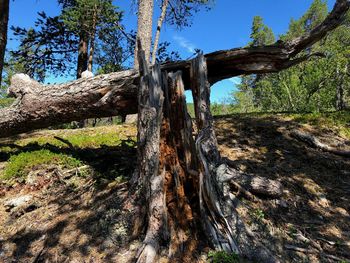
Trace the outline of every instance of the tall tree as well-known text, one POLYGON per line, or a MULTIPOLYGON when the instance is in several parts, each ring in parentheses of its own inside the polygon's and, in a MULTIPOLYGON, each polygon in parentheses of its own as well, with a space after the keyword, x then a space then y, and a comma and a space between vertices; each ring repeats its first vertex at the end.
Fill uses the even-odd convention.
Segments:
MULTIPOLYGON (((201 7, 205 7, 206 9, 210 9, 210 4, 213 0, 164 0, 159 3, 161 3, 160 7, 161 11, 158 19, 152 52, 152 56, 150 57, 151 53, 152 41, 153 23, 154 1, 148 0, 138 0, 138 20, 137 37, 141 42, 141 44, 144 48, 147 61, 151 61, 151 64, 154 64, 156 60, 158 51, 161 29, 164 22, 166 22, 179 28, 182 28, 190 25, 193 14, 199 11, 201 7)), ((134 68, 138 68, 137 52, 138 48, 135 44, 135 49, 134 68)))
POLYGON ((272 29, 263 23, 263 18, 260 16, 256 16, 253 18, 252 31, 250 37, 252 41, 249 44, 249 46, 254 47, 273 44, 275 41, 275 37, 273 32, 272 29))
MULTIPOLYGON (((319 60, 310 60, 278 73, 270 74, 261 78, 254 78, 254 76, 246 76, 242 78, 241 91, 246 94, 239 94, 240 98, 245 95, 251 97, 240 101, 244 102, 253 101, 254 110, 269 111, 326 111, 338 109, 342 109, 346 106, 347 94, 347 84, 348 80, 346 72, 349 59, 347 55, 349 43, 350 29, 345 23, 318 44, 313 45, 300 54, 299 57, 315 54, 323 55, 325 59, 319 60)), ((328 14, 328 9, 325 1, 315 0, 310 7, 301 18, 291 20, 288 32, 280 37, 285 42, 309 33, 321 23, 328 14)), ((253 28, 261 28, 261 26, 253 27, 251 36, 259 36, 253 28)), ((248 107, 242 105, 244 110, 248 107)))
POLYGON ((78 56, 77 77, 80 77, 82 72, 86 70, 92 71, 93 59, 95 51, 95 47, 96 35, 99 31, 108 29, 110 31, 117 30, 115 23, 120 20, 120 12, 117 11, 111 0, 74 0, 74 2, 68 6, 63 5, 62 17, 64 22, 68 27, 71 30, 79 36, 79 49, 78 56))
POLYGON ((8 21, 9 19, 9 0, 0 0, 0 85, 1 87, 2 80, 2 76, 4 65, 5 54, 7 42, 8 21))
MULTIPOLYGON (((136 41, 140 41, 143 50, 145 51, 146 63, 149 63, 151 49, 152 39, 153 20, 153 16, 154 0, 138 0, 138 10, 137 14, 138 18, 137 23, 137 32, 136 41)), ((139 67, 137 56, 138 52, 138 45, 135 45, 134 66, 135 69, 138 69, 139 67)))
MULTIPOLYGON (((256 88, 259 81, 263 80, 264 76, 263 74, 258 75, 253 75, 241 76, 241 82, 239 86, 240 91, 234 95, 237 96, 236 103, 253 103, 253 105, 243 105, 242 109, 245 113, 248 109, 250 110, 260 107, 261 99, 262 94, 261 94, 259 89, 256 88)), ((250 47, 257 47, 265 45, 272 45, 275 41, 275 37, 273 32, 271 28, 264 24, 262 16, 255 16, 253 19, 250 38, 252 38, 248 45, 250 47)))
MULTIPOLYGON (((75 68, 75 73, 78 79, 82 72, 87 70, 89 63, 91 70, 94 57, 95 49, 96 35, 101 35, 98 39, 99 43, 103 39, 107 41, 106 37, 101 37, 103 31, 105 35, 109 35, 118 30, 114 22, 121 20, 121 13, 112 5, 112 1, 106 0, 94 0, 84 1, 80 0, 74 1, 70 0, 60 1, 62 8, 62 15, 54 17, 48 17, 45 13, 41 12, 35 24, 36 28, 26 29, 13 26, 14 34, 19 37, 21 43, 19 50, 12 52, 15 59, 24 64, 27 74, 41 81, 45 78, 46 74, 50 73, 56 75, 71 74, 75 68), (78 52, 78 57, 73 54, 78 52), (90 48, 90 57, 89 54, 89 46, 90 48)), ((114 41, 115 47, 120 46, 114 41)), ((104 45, 109 45, 106 41, 104 45)), ((100 60, 101 64, 104 61, 100 60)))

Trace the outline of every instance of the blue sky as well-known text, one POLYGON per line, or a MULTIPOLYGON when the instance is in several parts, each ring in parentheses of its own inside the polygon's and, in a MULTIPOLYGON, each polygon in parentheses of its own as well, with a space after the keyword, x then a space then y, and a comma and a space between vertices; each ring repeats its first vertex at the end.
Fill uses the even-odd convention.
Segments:
MULTIPOLYGON (((288 25, 291 18, 299 18, 308 8, 313 0, 247 0, 243 1, 239 0, 216 0, 210 11, 202 11, 194 15, 191 27, 180 30, 168 25, 163 26, 163 30, 161 34, 161 41, 167 41, 171 43, 171 49, 178 51, 184 59, 190 57, 195 48, 199 48, 206 53, 218 50, 227 49, 243 46, 249 42, 249 38, 252 20, 254 16, 259 15, 263 17, 266 24, 271 27, 276 35, 282 34, 288 29, 288 25)), ((44 11, 49 15, 57 15, 59 12, 59 8, 55 0, 18 0, 11 2, 10 11, 10 25, 25 27, 33 26, 38 11, 44 11)), ((212 87, 212 101, 221 102, 228 98, 230 93, 235 89, 235 84, 239 83, 239 78, 220 81, 212 87)), ((135 8, 131 6, 131 0, 119 0, 113 2, 124 11, 124 24, 127 30, 135 29, 136 21, 135 8)), ((15 40, 9 40, 8 49, 15 49, 17 44, 15 40)), ((65 78, 60 78, 54 79, 50 78, 50 82, 60 82, 68 80, 65 78)), ((330 10, 334 4, 336 0, 328 0, 330 10)), ((159 12, 159 8, 156 8, 155 19, 159 12)), ((9 32, 10 39, 13 33, 9 32)))

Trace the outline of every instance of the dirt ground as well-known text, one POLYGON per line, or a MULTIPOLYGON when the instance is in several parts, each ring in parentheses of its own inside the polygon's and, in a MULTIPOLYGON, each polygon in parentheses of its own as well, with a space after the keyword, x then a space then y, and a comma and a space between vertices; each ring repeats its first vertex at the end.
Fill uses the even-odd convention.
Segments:
MULTIPOLYGON (((340 136, 333 130, 302 125, 282 117, 253 117, 236 115, 215 118, 217 138, 222 156, 231 160, 230 164, 246 173, 278 180, 283 184, 284 192, 282 198, 273 200, 261 197, 255 203, 242 198, 238 210, 243 219, 262 242, 285 262, 350 262, 350 159, 321 151, 291 137, 290 132, 295 129, 302 130, 314 135, 323 142, 344 149, 350 149, 350 142, 340 136)), ((48 167, 33 170, 27 182, 18 182, 11 186, 0 182, 0 262, 129 262, 134 259, 142 238, 130 240, 131 218, 136 212, 130 200, 126 181, 117 181, 112 177, 115 170, 124 171, 126 179, 131 176, 136 160, 136 150, 132 147, 124 145, 119 147, 106 147, 94 150, 87 161, 87 172, 61 170, 57 167, 48 167), (5 205, 8 201, 23 196, 31 200, 19 207, 10 207, 5 205)), ((198 251, 198 261, 202 262, 206 259, 203 251, 198 251)), ((1 158, 0 163, 0 170, 6 166, 6 158, 1 158)), ((11 144, 8 140, 1 144, 11 144)))

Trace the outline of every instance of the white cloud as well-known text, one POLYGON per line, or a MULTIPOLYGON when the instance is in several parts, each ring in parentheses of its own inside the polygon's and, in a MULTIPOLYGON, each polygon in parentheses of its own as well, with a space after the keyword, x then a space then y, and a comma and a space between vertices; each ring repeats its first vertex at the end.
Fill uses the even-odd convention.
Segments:
POLYGON ((196 49, 195 45, 188 40, 181 36, 176 35, 172 37, 181 47, 185 48, 188 52, 192 54, 193 53, 195 52, 195 47, 196 49))

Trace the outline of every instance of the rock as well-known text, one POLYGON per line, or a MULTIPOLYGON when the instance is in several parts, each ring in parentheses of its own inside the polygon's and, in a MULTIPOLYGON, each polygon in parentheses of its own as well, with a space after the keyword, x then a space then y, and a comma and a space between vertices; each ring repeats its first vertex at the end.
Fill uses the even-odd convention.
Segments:
POLYGON ((130 114, 132 115, 127 115, 125 121, 126 124, 132 124, 137 123, 138 114, 130 114))
POLYGON ((91 71, 85 70, 87 71, 82 72, 81 77, 82 78, 87 78, 94 77, 94 75, 91 71))
POLYGON ((31 195, 24 195, 22 196, 10 199, 4 202, 4 206, 6 207, 6 211, 10 211, 13 208, 20 207, 18 206, 23 206, 28 203, 33 199, 33 196, 31 195))

